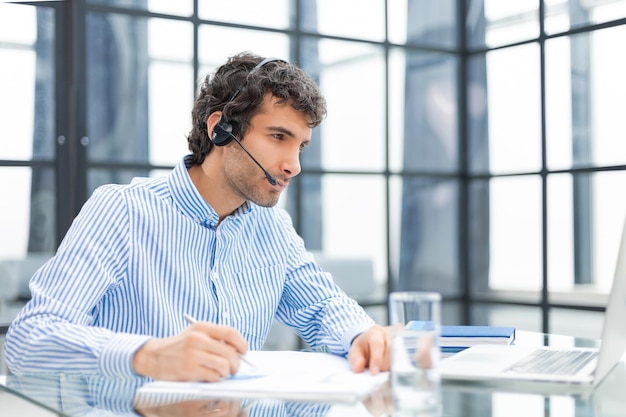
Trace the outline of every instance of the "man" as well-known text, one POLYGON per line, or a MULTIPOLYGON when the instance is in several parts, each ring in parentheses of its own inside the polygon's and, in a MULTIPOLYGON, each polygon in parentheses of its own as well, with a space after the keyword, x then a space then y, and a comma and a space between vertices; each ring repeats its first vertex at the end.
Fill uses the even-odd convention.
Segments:
POLYGON ((367 366, 373 374, 389 368, 389 337, 386 328, 374 324, 359 305, 347 297, 317 265, 294 230, 286 211, 274 207, 286 186, 300 172, 299 153, 310 141, 312 128, 320 124, 326 112, 325 101, 313 80, 297 67, 277 59, 265 59, 246 53, 232 57, 204 82, 193 109, 193 128, 188 138, 191 154, 184 158, 167 178, 134 180, 130 185, 106 185, 96 190, 76 218, 54 257, 33 276, 30 285, 32 298, 12 324, 6 339, 6 358, 11 372, 45 371, 92 372, 110 376, 141 375, 159 379, 215 381, 238 371, 240 356, 250 349, 261 350, 274 318, 294 328, 312 348, 325 348, 334 354, 347 355, 355 372, 362 372, 367 366), (185 315, 196 318, 196 324, 187 325, 185 315))

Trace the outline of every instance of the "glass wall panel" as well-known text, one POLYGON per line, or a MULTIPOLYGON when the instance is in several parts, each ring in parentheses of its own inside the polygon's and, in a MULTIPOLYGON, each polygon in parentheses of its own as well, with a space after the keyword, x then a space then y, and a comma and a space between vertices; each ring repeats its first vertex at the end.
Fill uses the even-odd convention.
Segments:
POLYGON ((348 265, 351 261, 362 273, 356 274, 347 267, 339 270, 344 271, 343 284, 355 289, 363 296, 361 287, 370 288, 378 294, 378 301, 382 295, 378 292, 386 280, 387 270, 385 219, 386 215, 386 184, 383 176, 337 175, 326 174, 321 177, 314 175, 302 174, 301 182, 302 206, 311 206, 316 204, 317 192, 321 190, 322 211, 320 223, 309 224, 316 219, 305 217, 302 221, 308 223, 310 227, 321 228, 321 248, 309 238, 305 225, 302 235, 309 250, 315 251, 322 262, 328 266, 337 267, 333 261, 343 260, 348 265))
POLYGON ((56 140, 55 135, 55 103, 54 10, 22 5, 0 4, 0 159, 13 160, 50 159, 54 157, 56 140))
MULTIPOLYGON (((89 3, 101 4, 147 11, 157 13, 169 14, 183 16, 191 16, 193 13, 193 0, 178 0, 174 1, 168 0, 86 0, 89 3)), ((210 0, 198 0, 201 2, 207 2, 210 0)))
POLYGON ((487 59, 486 54, 479 54, 468 58, 466 72, 467 75, 465 91, 466 97, 466 118, 467 128, 465 134, 467 139, 466 148, 466 162, 470 171, 478 173, 485 173, 489 172, 490 160, 490 131, 488 106, 487 59))
POLYGON ((603 312, 587 311, 574 310, 557 308, 550 309, 550 333, 565 335, 583 338, 600 339, 605 315, 603 312))
POLYGON ((592 58, 590 63, 592 76, 590 92, 592 115, 591 123, 593 127, 592 131, 593 143, 593 162, 598 165, 626 164, 626 142, 622 133, 626 130, 626 121, 619 109, 626 105, 626 57, 621 54, 615 52, 626 36, 626 26, 618 27, 595 31, 590 36, 592 58))
POLYGON ((241 52, 248 51, 266 57, 275 57, 290 60, 289 49, 290 41, 287 35, 280 33, 232 28, 209 25, 200 25, 199 30, 199 45, 198 56, 200 64, 200 74, 202 78, 213 71, 216 67, 224 63, 227 58, 241 52))
POLYGON ((191 111, 193 104, 193 70, 187 65, 164 62, 152 62, 149 67, 148 93, 149 103, 148 111, 149 119, 149 160, 151 164, 162 165, 174 165, 185 155, 189 152, 187 141, 187 136, 191 129, 191 111), (181 80, 181 82, 170 82, 173 80, 181 80))
POLYGON ((466 224, 467 235, 466 242, 462 242, 467 246, 467 269, 472 293, 486 293, 490 291, 489 282, 490 268, 490 183, 486 180, 471 180, 467 186, 467 191, 468 205, 465 209, 467 214, 467 226, 466 224))
POLYGON ((425 0, 403 0, 388 2, 388 9, 387 20, 389 41, 396 44, 413 44, 430 45, 448 48, 453 48, 457 46, 458 33, 457 14, 457 0, 441 0, 437 1, 425 0))
POLYGON ((539 176, 495 178, 490 181, 490 278, 489 283, 491 289, 504 289, 537 290, 541 288, 542 274, 542 253, 541 184, 539 176))
POLYGON ((385 54, 381 47, 367 44, 329 40, 304 39, 303 49, 305 56, 304 69, 319 78, 320 89, 327 99, 328 115, 320 127, 321 137, 321 158, 312 158, 313 152, 304 152, 302 159, 302 168, 350 171, 350 170, 383 171, 386 159, 385 148, 385 54))
MULTIPOLYGON (((555 299, 563 292, 571 292, 574 296, 578 293, 579 302, 589 294, 606 294, 610 289, 616 264, 622 228, 625 220, 626 208, 626 196, 614 191, 626 184, 626 171, 610 171, 606 172, 550 175, 548 179, 548 267, 549 289, 556 293, 550 296, 555 299)), ((568 301, 573 300, 571 296, 565 296, 568 301)))
POLYGON ((8 4, 4 2, 0 4, 0 37, 4 49, 11 45, 15 47, 28 47, 32 48, 37 38, 37 23, 36 19, 37 7, 26 5, 8 4))
POLYGON ((626 196, 616 192, 626 181, 626 172, 620 171, 551 175, 548 180, 548 201, 549 287, 551 291, 571 291, 580 293, 584 291, 607 293, 610 289, 612 283, 626 210, 626 196), (578 284, 588 284, 584 287, 574 288, 578 284))
POLYGON ((408 19, 409 13, 408 8, 410 4, 416 3, 415 1, 411 2, 411 0, 400 0, 402 1, 389 2, 387 6, 387 37, 389 42, 397 44, 407 44, 407 39, 409 23, 408 19))
POLYGON ((619 19, 626 17, 626 0, 593 0, 589 1, 573 0, 543 0, 545 5, 544 11, 545 15, 545 27, 546 33, 550 34, 567 31, 567 30, 585 26, 592 24, 597 24, 619 19))
POLYGON ((389 62, 390 79, 389 98, 390 168, 395 171, 433 171, 454 172, 458 170, 458 58, 451 54, 428 52, 407 52, 403 49, 396 48, 391 50, 389 62))
POLYGON ((551 291, 570 291, 575 284, 574 249, 574 217, 573 178, 571 174, 553 174, 548 177, 547 185, 548 207, 547 218, 548 236, 548 286, 551 291))
POLYGON ((461 325, 466 324, 464 314, 464 303, 460 301, 448 301, 444 300, 442 303, 442 324, 447 325, 461 325))
MULTIPOLYGON (((482 98, 481 82, 476 83, 478 90, 468 97, 477 103, 470 102, 470 112, 480 112, 486 100, 488 130, 469 129, 469 145, 471 158, 468 162, 471 170, 475 172, 483 172, 485 159, 489 161, 489 172, 496 173, 537 172, 541 167, 541 108, 540 89, 539 48, 537 44, 530 44, 497 50, 486 53, 486 98, 482 98), (488 139, 483 138, 486 133, 488 139)), ((480 69, 482 56, 471 57, 470 69, 480 69)), ((480 76, 470 73, 469 78, 478 79, 480 76)))
POLYGON ((626 120, 622 115, 621 109, 626 105, 626 57, 615 53, 626 33, 626 27, 620 26, 572 36, 551 39, 546 42, 547 159, 549 168, 556 169, 584 166, 622 165, 626 163, 626 144, 621 133, 626 130, 626 120))
MULTIPOLYGON (((193 57, 193 48, 188 45, 193 40, 193 26, 187 22, 175 20, 150 18, 147 22, 148 35, 147 40, 148 55, 149 59, 154 60, 181 62, 187 63, 191 61, 193 57), (181 48, 181 43, 187 46, 181 48)), ((136 27, 142 30, 143 26, 143 22, 137 22, 136 27)))
POLYGON ((575 96, 581 100, 576 103, 581 106, 577 108, 583 111, 586 118, 582 125, 577 121, 578 127, 585 130, 578 136, 580 140, 589 141, 589 125, 588 120, 589 114, 587 110, 589 85, 588 70, 585 77, 580 79, 581 83, 577 84, 572 83, 573 63, 571 58, 570 37, 561 37, 547 40, 545 46, 546 108, 546 153, 547 165, 549 169, 561 169, 571 167, 574 153, 572 132, 573 126, 572 112, 573 101, 575 96), (576 95, 577 91, 580 95, 576 95))
POLYGON ((293 0, 265 0, 261 1, 253 0, 198 0, 198 12, 200 19, 248 25, 285 29, 290 25, 291 5, 293 0))
POLYGON ((0 322, 10 324, 22 305, 22 301, 30 298, 29 281, 36 270, 51 257, 56 247, 56 189, 52 188, 45 188, 37 184, 44 177, 54 185, 55 176, 53 168, 0 167, 0 188, 8 198, 0 199, 0 250, 0 322))
POLYGON ((301 16, 301 26, 303 30, 327 35, 383 41, 385 40, 385 0, 370 0, 365 2, 358 0, 318 0, 314 1, 306 0, 300 0, 301 16))
POLYGON ((607 292, 611 286, 616 265, 622 229, 625 220, 626 210, 626 196, 622 191, 626 182, 626 171, 610 171, 591 174, 592 194, 592 205, 591 209, 592 217, 592 241, 593 245, 592 259, 594 283, 597 287, 607 292))
POLYGON ((495 47, 538 38, 539 34, 539 0, 531 0, 503 1, 499 0, 469 0, 466 17, 467 21, 466 29, 468 45, 472 48, 495 47))
POLYGON ((193 102, 193 25, 189 22, 170 21, 161 19, 133 17, 116 14, 89 14, 87 23, 88 31, 87 42, 88 46, 87 67, 88 132, 89 138, 88 155, 91 160, 136 162, 158 164, 174 164, 186 151, 186 136, 190 128, 190 113, 193 102))
POLYGON ((388 82, 388 102, 387 106, 388 114, 388 133, 389 137, 388 156, 388 165, 390 170, 397 172, 402 170, 405 154, 404 150, 405 134, 405 105, 407 82, 407 63, 406 50, 399 48, 390 49, 388 60, 388 69, 389 73, 388 82))
POLYGON ((28 5, 0 3, 0 160, 20 160, 20 164, 33 166, 0 166, 0 186, 3 196, 0 200, 0 315, 5 326, 14 318, 21 304, 17 301, 29 298, 28 281, 37 268, 50 257, 57 244, 56 230, 57 196, 54 162, 56 141, 56 99, 55 80, 55 9, 28 5))
POLYGON ((517 295, 535 297, 542 286, 542 247, 541 180, 539 176, 522 176, 492 178, 488 184, 488 193, 485 192, 486 181, 479 180, 473 181, 470 190, 470 212, 468 216, 470 232, 469 250, 471 263, 477 260, 483 264, 469 266, 475 274, 472 278, 472 288, 474 292, 481 292, 497 290, 508 291, 520 291, 517 295), (481 213, 486 209, 489 213, 489 223, 487 227, 482 223, 478 225, 472 224, 474 217, 481 219, 481 213), (484 205, 484 199, 488 195, 489 205, 487 209, 484 205), (489 251, 488 255, 479 252, 487 248, 489 251), (487 273, 488 277, 481 275, 487 273))
MULTIPOLYGON (((479 325, 504 326, 511 326, 523 331, 538 332, 542 332, 542 313, 540 307, 533 307, 493 304, 476 304, 471 308, 472 324, 479 325)), ((543 343, 540 339, 537 343, 543 343)))
POLYGON ((6 167, 0 167, 0 190, 4 190, 2 195, 11 197, 0 199, 0 236, 0 259, 22 259, 31 253, 41 253, 50 254, 56 247, 56 192, 54 188, 45 189, 38 187, 35 182, 38 177, 51 178, 53 185, 55 176, 52 168, 6 167))
POLYGON ((394 287, 403 290, 435 290, 451 296, 458 296, 462 290, 460 282, 458 238, 459 234, 458 213, 458 181, 449 179, 400 177, 395 175, 391 178, 390 211, 390 250, 392 258, 391 262, 394 276, 394 287))

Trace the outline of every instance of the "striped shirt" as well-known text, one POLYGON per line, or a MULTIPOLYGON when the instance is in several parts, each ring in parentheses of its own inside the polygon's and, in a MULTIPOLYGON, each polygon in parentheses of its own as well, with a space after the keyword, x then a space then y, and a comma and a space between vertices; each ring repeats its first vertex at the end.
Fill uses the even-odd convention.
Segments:
POLYGON ((32 298, 11 325, 5 343, 6 362, 13 373, 40 371, 91 372, 109 376, 133 376, 132 356, 150 338, 175 336, 187 326, 183 316, 187 313, 197 319, 233 327, 242 334, 251 350, 261 349, 267 337, 274 318, 292 328, 314 349, 324 348, 335 354, 346 354, 354 337, 375 323, 362 308, 333 283, 332 277, 318 266, 293 227, 289 215, 281 208, 262 208, 248 201, 218 224, 218 215, 196 190, 187 172, 190 159, 186 156, 166 178, 136 179, 128 185, 106 185, 98 188, 85 204, 68 231, 56 254, 30 280, 32 298))

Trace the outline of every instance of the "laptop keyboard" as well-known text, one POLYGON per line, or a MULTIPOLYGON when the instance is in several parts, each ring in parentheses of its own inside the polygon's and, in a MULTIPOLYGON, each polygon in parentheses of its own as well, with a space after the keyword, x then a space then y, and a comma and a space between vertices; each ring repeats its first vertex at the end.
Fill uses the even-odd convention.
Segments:
POLYGON ((574 375, 598 355, 597 351, 580 351, 552 350, 538 349, 520 360, 505 371, 521 373, 547 374, 552 375, 574 375))

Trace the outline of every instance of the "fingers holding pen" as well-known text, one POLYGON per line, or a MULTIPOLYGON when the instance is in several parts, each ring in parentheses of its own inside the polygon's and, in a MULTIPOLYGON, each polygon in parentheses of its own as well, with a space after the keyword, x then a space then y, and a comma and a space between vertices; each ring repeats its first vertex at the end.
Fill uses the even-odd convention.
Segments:
POLYGON ((245 354, 247 350, 247 342, 235 329, 225 326, 218 325, 206 322, 196 322, 189 327, 182 333, 187 333, 189 353, 195 356, 194 362, 199 362, 200 365, 216 373, 221 377, 225 377, 236 373, 239 367, 240 361, 240 355, 245 354))
POLYGON ((188 327, 177 335, 172 337, 151 339, 138 349, 133 358, 133 367, 137 374, 163 380, 176 380, 215 381, 236 373, 239 367, 240 355, 247 351, 247 342, 235 329, 206 322, 198 322, 188 327))

